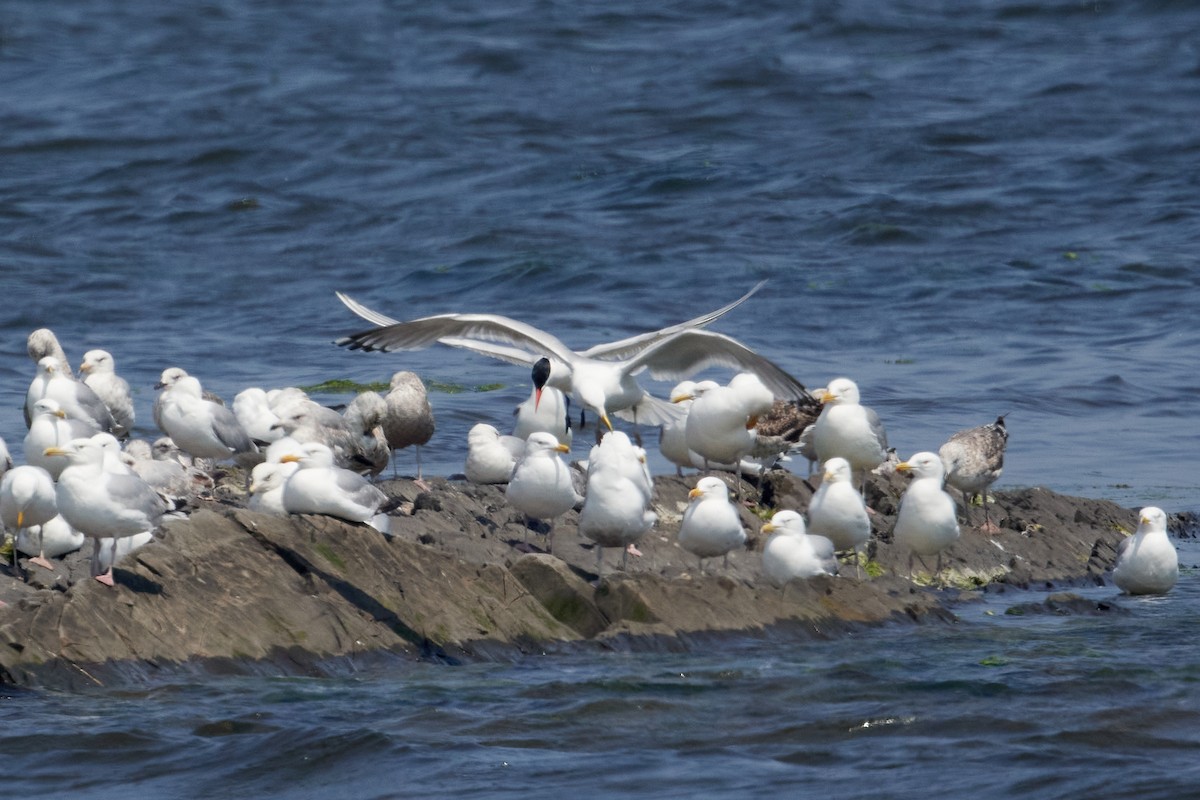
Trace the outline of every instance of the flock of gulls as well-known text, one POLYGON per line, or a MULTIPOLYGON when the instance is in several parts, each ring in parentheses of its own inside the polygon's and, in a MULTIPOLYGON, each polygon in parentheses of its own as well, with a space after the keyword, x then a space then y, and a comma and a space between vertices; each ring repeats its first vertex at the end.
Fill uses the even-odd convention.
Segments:
MULTIPOLYGON (((838 553, 849 554, 857 574, 873 527, 863 493, 867 473, 886 467, 913 476, 901 498, 893 538, 914 560, 936 555, 941 575, 941 554, 960 537, 958 505, 947 489, 960 491, 967 524, 974 495, 983 495, 981 531, 996 530, 988 515, 987 489, 1001 474, 1007 437, 1004 419, 955 433, 937 452, 924 451, 897 463, 877 413, 862 403, 855 381, 840 377, 812 393, 779 366, 730 337, 705 328, 755 295, 762 283, 731 304, 678 325, 577 351, 533 326, 494 314, 445 314, 398 322, 338 293, 347 308, 373 325, 335 342, 351 349, 394 351, 446 344, 529 368, 534 388, 516 409, 510 435, 482 422, 469 431, 464 473, 475 484, 504 484, 506 500, 528 519, 548 522, 546 550, 552 552, 553 520, 578 507, 578 533, 595 544, 599 572, 605 548, 619 548, 624 569, 638 542, 658 521, 652 506, 654 487, 636 425, 660 427, 660 451, 679 469, 699 469, 676 539, 700 564, 743 547, 747 537, 738 512, 742 477, 797 454, 820 466, 821 482, 805 511, 781 510, 763 526, 762 574, 774 584, 839 572, 838 553), (595 419, 596 442, 578 471, 564 460, 574 437, 572 406, 584 425, 589 414, 595 419), (668 398, 653 397, 636 379, 643 372, 658 380, 679 381, 668 398), (691 377, 714 365, 737 373, 725 384, 691 377), (613 415, 635 424, 634 438, 612 426, 613 415)), ((152 539, 158 526, 212 489, 214 465, 232 461, 250 470, 249 508, 268 514, 325 514, 387 530, 388 513, 395 505, 374 481, 400 449, 413 446, 421 484, 420 447, 434 435, 434 417, 421 379, 412 372, 396 372, 387 393, 362 392, 340 413, 315 402, 299 389, 246 388, 227 406, 180 367, 163 369, 152 414, 162 437, 153 442, 130 438, 136 415, 127 382, 117 374, 112 354, 98 349, 84 354, 77 378, 53 332, 41 328, 28 336, 28 353, 37 367, 26 396, 24 463, 17 467, 1 441, 0 521, 29 567, 54 568, 49 560, 77 549, 92 538, 92 576, 112 586, 114 562, 152 539)), ((1166 593, 1177 580, 1178 564, 1161 509, 1143 508, 1137 532, 1122 543, 1112 577, 1128 593, 1166 593)))

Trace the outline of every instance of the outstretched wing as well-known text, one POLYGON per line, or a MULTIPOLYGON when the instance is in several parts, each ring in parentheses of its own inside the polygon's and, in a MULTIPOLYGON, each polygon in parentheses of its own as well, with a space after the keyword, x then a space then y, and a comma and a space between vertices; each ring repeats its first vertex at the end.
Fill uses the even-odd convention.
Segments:
POLYGON ((554 336, 533 326, 503 316, 487 314, 445 314, 426 317, 404 322, 383 322, 391 318, 369 310, 339 293, 339 297, 354 312, 380 326, 340 338, 334 343, 352 349, 389 351, 421 349, 446 338, 476 339, 488 342, 500 342, 543 355, 548 355, 569 362, 575 354, 554 336))
POLYGON ((723 366, 756 374, 776 396, 810 402, 815 402, 802 384, 779 366, 729 336, 705 330, 690 329, 675 334, 642 350, 626 364, 627 374, 633 375, 646 369, 656 380, 681 380, 709 366, 723 366))
POLYGON ((760 282, 740 298, 721 308, 676 325, 609 343, 596 345, 583 352, 584 356, 600 359, 618 359, 630 357, 651 344, 686 330, 703 328, 743 303, 756 293, 767 281, 760 282))

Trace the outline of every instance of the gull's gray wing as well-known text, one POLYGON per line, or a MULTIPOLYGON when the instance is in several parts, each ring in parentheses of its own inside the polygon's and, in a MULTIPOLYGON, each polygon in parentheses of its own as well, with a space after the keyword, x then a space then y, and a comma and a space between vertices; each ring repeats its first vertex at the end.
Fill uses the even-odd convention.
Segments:
POLYGON ((878 415, 872 408, 864 406, 864 410, 871 429, 879 443, 882 450, 886 452, 888 448, 886 431, 878 415))

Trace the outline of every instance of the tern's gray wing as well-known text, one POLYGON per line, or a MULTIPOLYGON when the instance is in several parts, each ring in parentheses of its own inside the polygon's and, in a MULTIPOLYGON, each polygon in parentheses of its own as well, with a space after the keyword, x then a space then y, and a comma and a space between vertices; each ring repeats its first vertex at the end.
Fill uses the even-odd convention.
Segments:
POLYGON ((422 348, 433 344, 444 338, 454 337, 504 343, 569 362, 574 356, 573 351, 555 337, 535 327, 503 316, 487 314, 443 314, 383 326, 351 334, 336 340, 336 344, 354 349, 390 351, 422 348))
POLYGON ((596 345, 581 353, 586 357, 601 359, 618 359, 631 357, 644 348, 660 340, 685 330, 702 328, 724 315, 743 303, 756 293, 767 281, 760 282, 742 297, 719 309, 672 326, 609 343, 596 345))
POLYGON ((682 380, 709 366, 723 366, 756 374, 777 397, 790 398, 812 402, 812 398, 802 384, 772 361, 760 355, 731 337, 710 331, 689 329, 650 345, 625 364, 626 373, 632 375, 647 369, 653 378, 660 380, 682 380))

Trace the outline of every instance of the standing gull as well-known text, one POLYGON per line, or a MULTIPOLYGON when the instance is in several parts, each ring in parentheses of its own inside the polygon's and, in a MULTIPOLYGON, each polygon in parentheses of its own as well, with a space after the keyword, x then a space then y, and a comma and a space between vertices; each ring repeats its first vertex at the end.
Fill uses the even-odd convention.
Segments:
POLYGON ((989 533, 998 532, 999 528, 989 520, 987 489, 1001 475, 1008 434, 1004 421, 1005 415, 1000 415, 993 423, 955 432, 939 451, 946 473, 946 483, 960 491, 963 496, 965 521, 970 524, 969 512, 973 495, 981 495, 985 521, 980 530, 989 533))
POLYGON ((550 528, 547 534, 547 553, 552 550, 554 520, 571 509, 584 499, 575 491, 570 469, 559 455, 568 451, 567 446, 560 443, 554 435, 546 432, 535 432, 526 439, 524 455, 517 464, 505 492, 506 499, 527 518, 549 520, 550 528))
POLYGON ((1134 534, 1120 542, 1112 579, 1122 591, 1129 594, 1165 594, 1176 584, 1179 572, 1177 552, 1167 536, 1166 527, 1166 514, 1158 507, 1145 507, 1140 511, 1138 528, 1134 534))
POLYGON ((606 433, 600 444, 593 447, 589 455, 585 499, 580 513, 578 529, 581 535, 596 543, 598 575, 602 572, 603 548, 608 547, 622 547, 622 569, 626 569, 629 550, 657 522, 657 515, 649 509, 653 485, 645 466, 645 451, 631 442, 626 434, 618 430, 606 433))
MULTIPOLYGON (((119 539, 151 532, 167 509, 166 503, 152 487, 136 475, 111 473, 104 468, 104 451, 99 443, 90 439, 76 439, 62 447, 48 450, 66 457, 69 463, 59 477, 56 492, 57 507, 64 518, 73 528, 96 540, 92 561, 99 563, 102 559, 100 552, 100 539, 112 538, 113 562, 116 558, 119 539)), ((113 586, 112 562, 105 571, 96 576, 97 581, 113 586)))
POLYGON ((352 311, 380 327, 348 335, 335 343, 354 349, 391 351, 422 348, 438 342, 530 367, 543 357, 550 359, 550 374, 546 384, 571 395, 581 408, 592 412, 611 431, 610 411, 632 421, 660 425, 677 415, 670 405, 647 394, 634 377, 644 370, 657 380, 678 380, 714 364, 755 372, 772 391, 783 397, 809 397, 803 386, 778 366, 730 337, 697 329, 743 303, 757 288, 726 307, 678 325, 577 352, 547 332, 510 318, 488 314, 443 314, 400 323, 365 307, 343 295, 337 295, 352 311))
POLYGON ((802 516, 793 510, 784 510, 774 514, 771 520, 762 527, 762 532, 770 534, 763 551, 763 571, 775 586, 782 587, 794 578, 805 579, 822 575, 837 575, 838 569, 833 543, 827 537, 808 533, 802 516))
POLYGON ((771 392, 754 373, 739 373, 724 387, 709 381, 702 381, 694 387, 692 405, 688 411, 686 427, 686 441, 689 449, 702 457, 706 463, 727 463, 736 465, 756 447, 758 418, 772 408, 775 400, 771 392))
POLYGON ((30 562, 49 570, 54 568, 46 559, 42 540, 43 526, 58 515, 54 483, 49 473, 41 467, 29 465, 20 465, 7 472, 0 482, 0 519, 16 538, 22 530, 37 528, 39 533, 39 548, 30 562))
POLYGON ((386 413, 383 420, 383 433, 393 454, 393 469, 396 473, 395 451, 414 445, 417 469, 416 476, 417 483, 422 483, 420 448, 430 440, 435 430, 434 418, 425 387, 419 376, 410 371, 400 371, 392 375, 389 391, 385 398, 386 404, 386 413))
POLYGON ((703 477, 689 493, 689 505, 684 514, 678 536, 680 546, 698 557, 700 572, 704 573, 704 560, 717 556, 724 556, 724 565, 728 567, 728 552, 745 544, 746 537, 737 508, 730 502, 727 485, 717 477, 703 477))
POLYGON ((135 420, 135 411, 128 381, 116 374, 114 360, 106 350, 95 349, 85 353, 79 369, 85 384, 95 392, 111 414, 114 423, 112 433, 119 438, 127 437, 132 430, 135 420))
POLYGON ((871 529, 870 519, 862 496, 854 486, 849 462, 841 458, 833 458, 825 462, 822 483, 810 501, 808 512, 808 530, 812 533, 827 537, 837 551, 852 551, 855 560, 856 576, 861 577, 858 552, 869 540, 871 529))
POLYGON ((914 556, 938 554, 936 575, 942 572, 942 551, 951 546, 960 536, 954 501, 943 489, 944 470, 940 456, 931 452, 919 452, 896 466, 897 471, 913 473, 914 479, 902 496, 894 530, 895 545, 909 549, 909 577, 911 581, 914 556))
POLYGON ((886 459, 887 443, 886 434, 878 415, 871 408, 861 405, 859 389, 855 382, 847 378, 837 378, 815 394, 824 406, 813 428, 812 443, 818 460, 823 463, 834 457, 845 458, 854 472, 862 476, 860 488, 865 485, 866 473, 876 467, 886 459))

